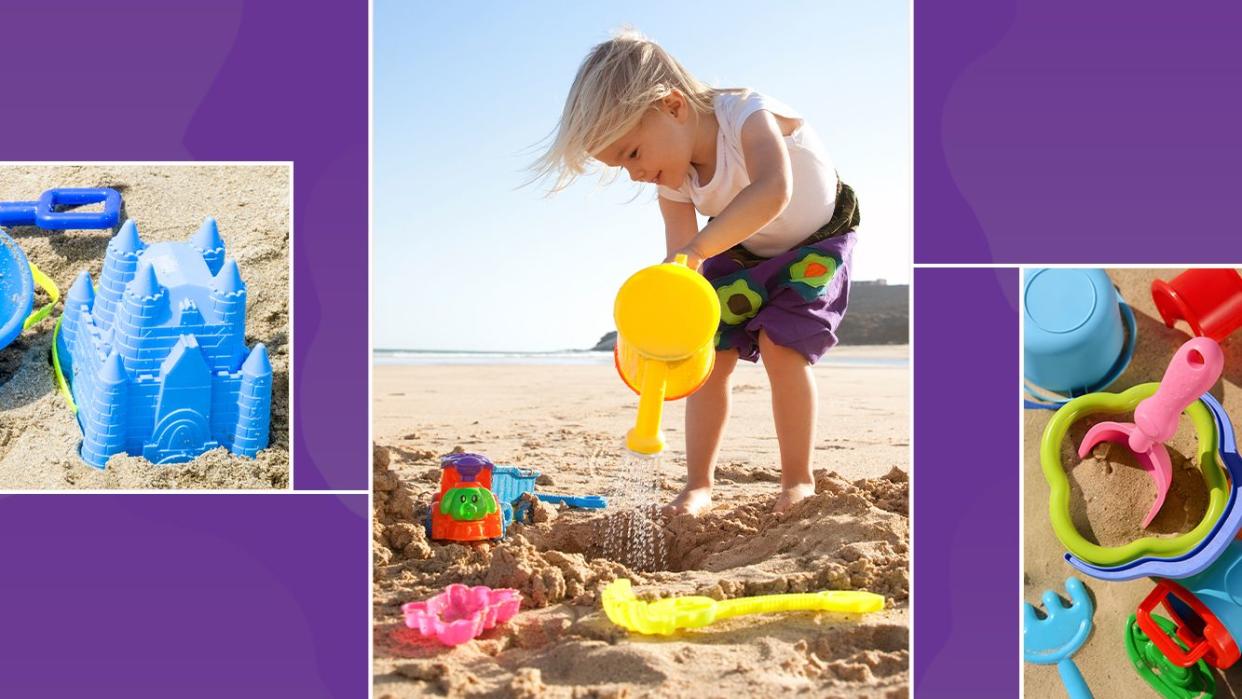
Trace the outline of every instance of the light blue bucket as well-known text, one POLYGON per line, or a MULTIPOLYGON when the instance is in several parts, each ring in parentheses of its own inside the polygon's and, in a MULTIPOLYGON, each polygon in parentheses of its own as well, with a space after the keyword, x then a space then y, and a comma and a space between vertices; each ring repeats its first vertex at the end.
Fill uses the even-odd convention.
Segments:
POLYGON ((1135 337, 1133 316, 1116 291, 1106 273, 1099 269, 1027 269, 1023 283, 1024 375, 1027 382, 1050 392, 1072 395, 1098 390, 1115 380, 1127 364, 1132 353, 1135 337))
POLYGON ((7 347, 22 332, 25 321, 31 314, 34 298, 34 280, 26 257, 15 241, 0 228, 0 348, 7 347))

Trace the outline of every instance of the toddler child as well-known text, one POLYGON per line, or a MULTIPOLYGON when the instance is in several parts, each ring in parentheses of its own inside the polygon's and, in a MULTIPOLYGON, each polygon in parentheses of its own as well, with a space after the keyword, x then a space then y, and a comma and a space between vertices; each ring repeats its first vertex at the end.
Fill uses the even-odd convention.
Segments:
POLYGON ((835 333, 848 305, 850 259, 860 219, 855 193, 838 178, 830 158, 809 125, 791 108, 770 97, 747 89, 713 89, 696 79, 657 43, 627 29, 591 50, 574 78, 553 143, 535 166, 538 175, 556 174, 553 192, 561 189, 596 162, 626 170, 632 181, 655 184, 665 227, 667 262, 680 253, 716 287, 722 303, 714 369, 705 384, 687 399, 685 434, 688 477, 686 488, 666 507, 666 512, 698 514, 710 508, 715 461, 730 410, 732 373, 739 359, 755 362, 761 357, 771 385, 773 410, 781 460, 781 490, 773 509, 781 513, 814 493, 811 459, 815 434, 817 398, 812 365, 838 341, 835 333), (696 212, 711 218, 700 230, 696 212))

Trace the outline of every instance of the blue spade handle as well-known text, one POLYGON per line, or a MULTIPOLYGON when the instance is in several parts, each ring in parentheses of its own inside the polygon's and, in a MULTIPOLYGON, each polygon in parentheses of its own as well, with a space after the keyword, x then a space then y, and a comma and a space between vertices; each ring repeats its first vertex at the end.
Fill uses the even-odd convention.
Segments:
POLYGON ((1070 699, 1093 699, 1093 695, 1075 663, 1070 658, 1066 658, 1056 664, 1064 686, 1070 699))
POLYGON ((0 226, 35 226, 48 230, 107 229, 114 228, 119 222, 122 200, 119 192, 109 188, 61 188, 45 191, 37 201, 9 202, 0 202, 0 226), (103 203, 103 210, 95 212, 59 211, 64 207, 76 207, 103 203))
POLYGON ((606 507, 606 500, 603 496, 597 495, 576 496, 568 495, 535 493, 542 502, 551 503, 564 504, 572 508, 593 509, 602 509, 606 507))

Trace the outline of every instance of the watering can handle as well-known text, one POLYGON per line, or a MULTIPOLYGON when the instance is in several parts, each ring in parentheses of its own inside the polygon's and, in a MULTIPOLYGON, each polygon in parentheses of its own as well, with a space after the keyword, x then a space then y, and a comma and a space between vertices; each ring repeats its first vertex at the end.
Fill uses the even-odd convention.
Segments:
POLYGON ((1069 657, 1058 662, 1057 667, 1068 695, 1069 699, 1093 699, 1093 695, 1076 665, 1069 657))

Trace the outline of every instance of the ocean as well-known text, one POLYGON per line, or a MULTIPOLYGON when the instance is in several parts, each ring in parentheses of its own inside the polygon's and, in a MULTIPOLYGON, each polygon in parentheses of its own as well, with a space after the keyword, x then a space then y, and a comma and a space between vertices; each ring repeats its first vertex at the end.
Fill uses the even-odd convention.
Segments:
MULTIPOLYGON (((499 351, 462 351, 376 349, 372 357, 376 365, 407 365, 420 366, 443 365, 550 365, 563 366, 586 365, 613 365, 613 353, 608 351, 511 352, 499 351)), ((830 352, 820 360, 820 365, 872 367, 902 367, 910 365, 908 357, 863 357, 844 355, 834 355, 830 352)))

